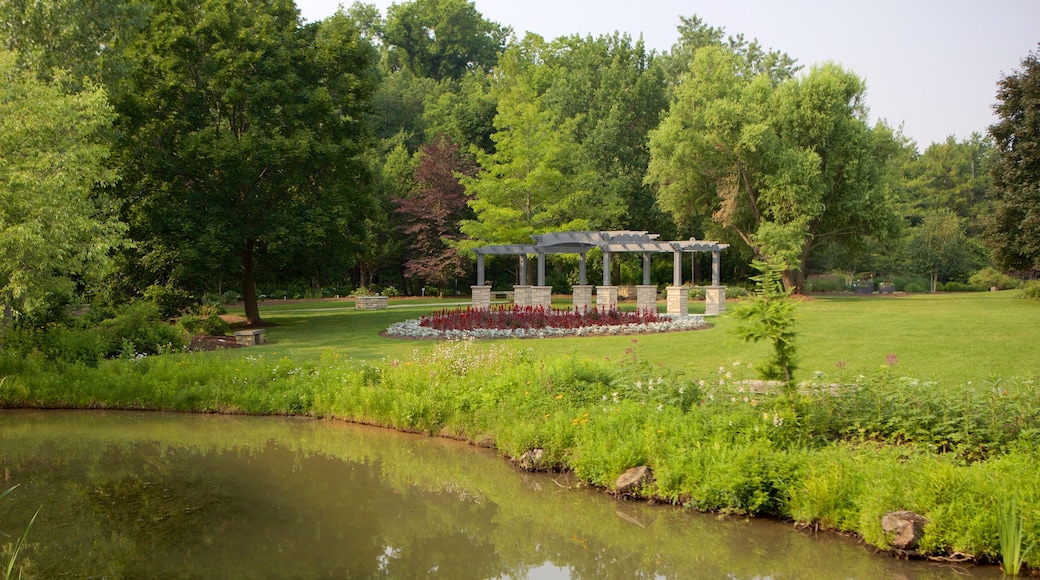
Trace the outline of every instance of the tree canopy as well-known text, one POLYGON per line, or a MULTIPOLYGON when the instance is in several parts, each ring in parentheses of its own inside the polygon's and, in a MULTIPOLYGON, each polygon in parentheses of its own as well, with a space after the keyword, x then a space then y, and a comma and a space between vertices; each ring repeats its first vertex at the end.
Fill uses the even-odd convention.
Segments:
POLYGON ((740 55, 724 47, 709 46, 696 51, 693 63, 677 88, 668 114, 651 136, 651 161, 646 179, 658 187, 660 204, 682 224, 709 216, 717 228, 732 229, 758 256, 785 264, 785 284, 800 291, 802 274, 813 250, 824 244, 854 243, 863 237, 894 227, 895 216, 889 203, 885 168, 896 141, 884 125, 871 129, 865 122, 864 83, 855 75, 832 63, 814 67, 803 77, 778 82, 774 75, 755 72, 740 55))
POLYGON ((998 84, 996 111, 999 120, 988 131, 995 141, 996 159, 992 169, 995 214, 988 231, 988 238, 993 249, 995 261, 1005 269, 1040 269, 1040 48, 1023 59, 1019 70, 1002 78, 998 84))
POLYGON ((349 247, 333 243, 359 224, 367 203, 362 194, 367 177, 361 157, 367 144, 363 118, 374 83, 374 52, 349 18, 341 14, 302 27, 292 0, 204 0, 194 5, 162 0, 156 2, 148 25, 133 47, 134 71, 116 102, 125 139, 121 144, 127 179, 122 189, 134 238, 139 240, 137 261, 151 275, 172 277, 177 284, 211 285, 223 275, 238 270, 248 320, 259 322, 255 281, 259 260, 265 255, 293 255, 297 262, 309 256, 328 256, 331 251, 349 254, 349 247))
POLYGON ((77 282, 98 274, 108 262, 108 250, 119 241, 124 228, 114 217, 114 210, 104 196, 92 193, 95 186, 110 186, 117 177, 109 162, 109 149, 102 134, 111 126, 113 114, 103 90, 91 87, 68 93, 64 77, 58 70, 52 82, 39 81, 18 66, 16 54, 0 49, 0 223, 0 300, 16 313, 30 313, 44 307, 50 294, 72 294, 77 282))

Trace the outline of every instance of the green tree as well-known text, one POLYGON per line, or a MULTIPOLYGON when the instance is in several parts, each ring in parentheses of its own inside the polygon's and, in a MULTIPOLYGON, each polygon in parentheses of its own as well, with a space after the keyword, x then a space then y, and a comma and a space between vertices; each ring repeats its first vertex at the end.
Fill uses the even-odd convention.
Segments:
POLYGON ((998 84, 996 112, 999 120, 988 129, 995 143, 996 158, 992 171, 995 215, 988 229, 987 238, 994 252, 994 260, 1001 267, 1007 269, 1040 269, 1040 49, 1022 59, 1020 70, 1002 78, 998 84))
POLYGON ((436 80, 460 78, 470 71, 481 70, 488 72, 495 66, 510 34, 510 30, 486 19, 477 11, 473 2, 465 0, 413 0, 409 2, 392 4, 388 10, 383 40, 390 49, 390 58, 393 65, 406 69, 416 76, 432 78, 436 80))
POLYGON ((936 292, 938 279, 965 275, 971 264, 968 240, 964 233, 961 219, 950 208, 939 208, 926 213, 920 225, 911 229, 909 236, 909 255, 912 267, 915 271, 930 276, 930 292, 936 292))
POLYGON ((856 244, 864 235, 886 236, 898 223, 889 203, 887 160, 897 148, 897 141, 887 127, 868 128, 863 100, 864 84, 857 76, 832 63, 814 67, 806 76, 777 83, 773 76, 748 67, 744 58, 723 47, 711 46, 697 50, 693 64, 674 94, 674 100, 660 127, 651 134, 651 161, 646 179, 657 186, 659 203, 682 225, 709 216, 718 228, 735 231, 756 255, 785 264, 784 282, 796 292, 801 291, 805 268, 813 251, 830 244, 856 244))
POLYGON ((734 309, 733 316, 743 322, 734 330, 745 342, 771 341, 773 348, 772 355, 764 362, 756 365, 760 377, 765 380, 780 380, 789 394, 793 391, 793 374, 797 367, 795 337, 795 304, 790 298, 790 289, 784 290, 781 278, 781 266, 754 260, 753 265, 761 273, 751 278, 756 284, 755 290, 748 300, 734 309))
POLYGON ((596 196, 587 187, 589 177, 580 173, 578 160, 579 148, 573 137, 573 122, 557 122, 552 112, 545 107, 544 98, 537 90, 540 71, 531 54, 545 46, 539 37, 528 37, 523 45, 508 51, 498 72, 499 81, 495 88, 499 107, 495 120, 494 153, 478 155, 480 170, 475 177, 462 179, 475 219, 462 221, 461 230, 472 240, 467 244, 486 243, 528 243, 531 234, 570 229, 585 229, 597 225, 589 217, 617 211, 609 208, 618 204, 617 200, 596 196))
MULTIPOLYGON (((363 116, 375 84, 373 47, 361 39, 354 23, 342 13, 302 27, 292 0, 205 0, 192 4, 161 0, 155 3, 148 25, 130 51, 136 68, 117 102, 123 139, 122 154, 128 177, 122 189, 134 238, 139 241, 135 264, 148 275, 175 279, 176 284, 203 287, 225 274, 238 271, 247 318, 254 324, 260 321, 255 282, 262 260, 274 254, 290 255, 342 234, 339 228, 358 228, 369 205, 366 165, 361 157, 367 143, 363 116)), ((326 248, 321 254, 349 255, 350 248, 326 248)))
POLYGON ((103 138, 114 117, 103 90, 92 87, 69 93, 61 73, 51 82, 40 81, 20 69, 12 52, 0 49, 0 222, 0 301, 16 313, 31 313, 45 306, 48 295, 58 293, 71 294, 75 287, 74 279, 99 274, 108 263, 108 252, 119 240, 124 228, 113 216, 114 212, 103 196, 92 194, 93 187, 111 185, 117 178, 108 161, 109 149, 103 138))
POLYGON ((991 213, 990 201, 985 197, 990 185, 989 165, 992 157, 992 146, 988 139, 977 133, 959 143, 952 135, 941 143, 933 143, 920 155, 913 158, 908 167, 907 200, 904 215, 910 219, 912 224, 917 225, 927 210, 943 207, 949 208, 960 217, 968 220, 969 235, 979 235, 983 224, 991 213))
POLYGON ((574 139, 579 145, 579 162, 591 180, 587 187, 608 199, 620 199, 619 213, 599 216, 600 228, 647 230, 663 233, 673 231, 671 221, 656 204, 652 187, 643 182, 650 155, 648 146, 649 132, 658 125, 662 113, 667 107, 664 75, 654 55, 639 41, 633 42, 628 36, 615 33, 597 38, 572 36, 557 39, 546 48, 542 59, 550 73, 550 85, 544 90, 545 103, 560 122, 568 121, 574 124, 574 139))

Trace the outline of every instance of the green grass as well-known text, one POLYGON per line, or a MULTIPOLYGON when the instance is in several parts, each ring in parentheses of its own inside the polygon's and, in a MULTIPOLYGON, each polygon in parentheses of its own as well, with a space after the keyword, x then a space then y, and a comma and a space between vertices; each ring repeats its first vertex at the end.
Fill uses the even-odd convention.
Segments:
MULTIPOLYGON (((1040 302, 1019 299, 1019 291, 1004 292, 873 297, 819 295, 798 305, 797 344, 800 363, 796 379, 808 378, 816 370, 835 377, 839 374, 838 361, 845 362, 845 376, 869 372, 885 365, 888 354, 897 355, 897 373, 944 382, 981 382, 1001 377, 1040 377, 1040 332, 1035 324, 1040 317, 1040 302)), ((279 326, 267 330, 268 344, 260 348, 276 357, 314 359, 329 351, 364 361, 403 357, 432 348, 432 342, 385 338, 378 335, 390 324, 446 307, 452 301, 441 299, 392 300, 390 310, 356 311, 350 302, 319 301, 261 306, 264 319, 279 326)), ((712 328, 694 332, 633 336, 525 340, 518 343, 536 354, 579 354, 584 357, 605 358, 621 356, 627 348, 636 348, 640 357, 652 363, 704 373, 738 361, 746 363, 764 359, 770 345, 742 343, 731 331, 736 321, 725 315, 711 318, 712 328)), ((223 356, 241 357, 259 350, 241 349, 223 356)), ((694 311, 704 304, 694 303, 694 311)))

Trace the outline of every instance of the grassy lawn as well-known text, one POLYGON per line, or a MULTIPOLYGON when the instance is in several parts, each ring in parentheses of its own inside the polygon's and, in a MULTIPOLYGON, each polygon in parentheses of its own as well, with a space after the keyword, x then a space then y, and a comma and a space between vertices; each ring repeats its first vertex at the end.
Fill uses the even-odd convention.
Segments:
MULTIPOLYGON (((1018 298, 1019 291, 1006 292, 868 297, 845 295, 820 295, 801 303, 798 310, 800 374, 803 379, 815 370, 836 376, 836 363, 844 361, 847 375, 883 367, 888 354, 896 354, 898 373, 944 382, 983 381, 999 377, 1040 377, 1040 303, 1018 298)), ((367 360, 403 357, 413 352, 431 349, 433 342, 384 338, 378 335, 390 324, 461 303, 443 298, 393 300, 388 310, 356 311, 350 301, 325 301, 260 305, 265 320, 279 325, 267 330, 268 344, 258 349, 238 349, 217 356, 240 357, 261 352, 268 356, 314 358, 329 350, 351 358, 367 360)), ((630 347, 645 360, 702 375, 737 361, 748 363, 763 358, 769 345, 743 343, 730 331, 736 322, 726 315, 712 319, 713 328, 694 332, 615 337, 515 340, 516 346, 533 349, 536 353, 598 358, 623 356, 630 347)), ((703 309, 703 303, 694 303, 691 310, 703 309)))

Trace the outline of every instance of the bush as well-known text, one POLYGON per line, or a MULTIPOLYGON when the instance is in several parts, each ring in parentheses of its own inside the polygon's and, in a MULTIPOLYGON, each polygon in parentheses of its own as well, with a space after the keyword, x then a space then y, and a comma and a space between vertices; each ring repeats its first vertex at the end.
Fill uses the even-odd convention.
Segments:
POLYGON ((820 275, 812 275, 807 278, 806 283, 806 292, 841 292, 849 290, 845 277, 837 274, 824 274, 820 275))
POLYGON ((1023 291, 1022 297, 1025 298, 1036 299, 1040 299, 1040 281, 1033 281, 1028 283, 1024 286, 1023 291))
POLYGON ((229 331, 230 327, 229 323, 224 320, 217 314, 212 314, 204 319, 201 324, 201 329, 206 335, 213 336, 221 336, 225 334, 229 331))
POLYGON ((1012 289, 1021 287, 1021 281, 991 267, 987 267, 980 270, 969 279, 970 284, 984 288, 996 288, 1000 290, 1012 289))
POLYGON ((237 302, 241 300, 241 295, 237 292, 233 290, 229 290, 220 295, 221 297, 221 302, 224 304, 232 304, 237 302))
POLYGON ((177 328, 160 320, 160 308, 152 302, 138 301, 123 307, 115 317, 102 322, 98 329, 106 344, 106 356, 114 356, 130 347, 138 354, 159 354, 184 347, 184 338, 177 328))
POLYGON ((199 303, 199 298, 184 290, 167 286, 153 285, 146 288, 143 293, 145 299, 156 304, 159 317, 165 320, 174 318, 199 303))
POLYGON ((383 296, 390 297, 395 297, 400 296, 400 291, 396 287, 391 285, 383 289, 381 293, 383 296))
POLYGON ((928 291, 926 285, 916 282, 910 282, 904 287, 904 291, 908 293, 923 293, 928 291))
POLYGON ((950 281, 945 283, 941 283, 937 285, 937 291, 942 292, 971 292, 984 291, 988 289, 988 287, 975 286, 955 281, 950 281))
POLYGON ((180 316, 177 322, 177 326, 181 328, 184 333, 190 336, 196 336, 202 333, 203 319, 197 315, 191 314, 180 316))

